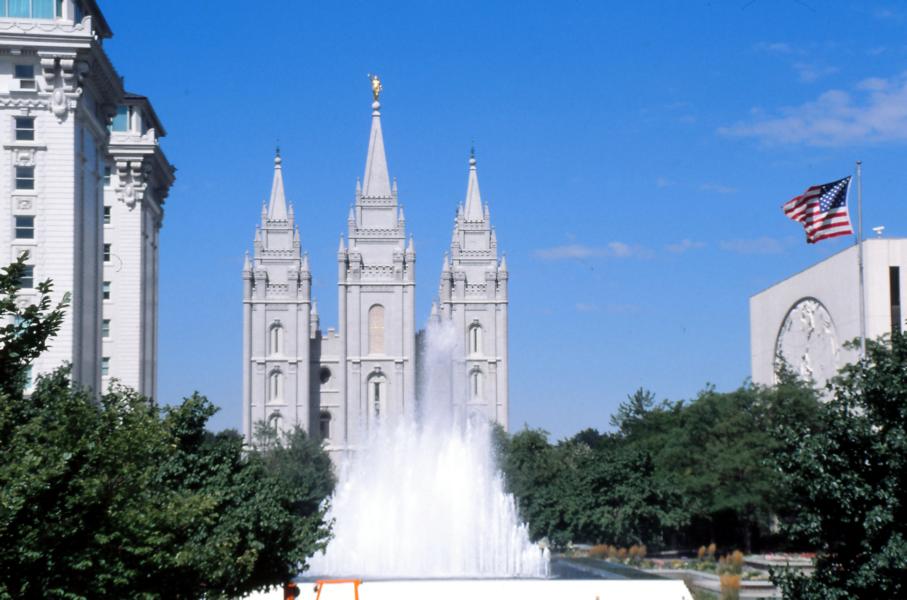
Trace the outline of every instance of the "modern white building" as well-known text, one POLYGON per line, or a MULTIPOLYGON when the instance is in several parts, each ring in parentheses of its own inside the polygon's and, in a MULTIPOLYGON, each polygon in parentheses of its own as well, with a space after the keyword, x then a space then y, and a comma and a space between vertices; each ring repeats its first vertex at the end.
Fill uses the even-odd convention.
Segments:
POLYGON ((72 364, 73 381, 99 391, 113 376, 146 394, 154 395, 157 313, 157 238, 163 202, 173 181, 173 171, 157 144, 164 132, 146 98, 128 94, 102 46, 113 34, 94 0, 21 0, 0 2, 0 136, 4 165, 0 170, 0 213, 7 226, 0 229, 0 263, 8 264, 27 251, 29 270, 23 282, 23 301, 34 300, 33 284, 48 278, 53 280, 56 301, 69 292, 72 301, 60 333, 52 340, 51 347, 34 362, 33 374, 48 372, 66 362, 72 364))
MULTIPOLYGON (((858 247, 854 245, 774 285, 750 298, 750 325, 752 380, 756 383, 769 385, 776 382, 776 366, 780 356, 804 378, 811 379, 820 387, 844 365, 856 360, 859 351, 844 348, 842 344, 860 337, 860 313, 858 247)), ((907 280, 907 239, 890 239, 876 238, 863 241, 866 337, 871 340, 898 330, 904 332, 907 315, 902 309, 902 298, 907 280)))
MULTIPOLYGON (((262 208, 261 224, 256 231, 253 256, 247 256, 244 267, 243 372, 243 424, 246 440, 251 442, 257 423, 269 423, 284 431, 297 425, 325 440, 332 451, 354 450, 362 437, 380 420, 397 419, 416 410, 418 354, 415 314, 415 252, 413 236, 407 237, 403 210, 398 201, 396 183, 389 177, 381 124, 380 103, 373 103, 364 178, 356 184, 355 201, 348 214, 346 236, 341 235, 337 252, 339 327, 322 332, 315 299, 311 297, 311 270, 303 250, 291 205, 286 204, 280 156, 276 158, 270 202, 262 208)), ((433 318, 451 319, 462 336, 462 356, 455 357, 455 388, 461 391, 470 412, 478 412, 507 426, 507 270, 498 260, 496 238, 479 192, 475 158, 470 159, 466 205, 459 208, 450 255, 442 272, 440 307, 433 309, 433 318)))

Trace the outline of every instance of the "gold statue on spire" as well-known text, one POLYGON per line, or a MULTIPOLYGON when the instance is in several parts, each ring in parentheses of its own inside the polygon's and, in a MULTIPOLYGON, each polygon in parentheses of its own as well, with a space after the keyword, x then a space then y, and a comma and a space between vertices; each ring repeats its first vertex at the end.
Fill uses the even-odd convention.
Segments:
POLYGON ((377 75, 367 74, 371 82, 372 91, 375 103, 379 101, 379 96, 383 89, 380 79, 377 75))

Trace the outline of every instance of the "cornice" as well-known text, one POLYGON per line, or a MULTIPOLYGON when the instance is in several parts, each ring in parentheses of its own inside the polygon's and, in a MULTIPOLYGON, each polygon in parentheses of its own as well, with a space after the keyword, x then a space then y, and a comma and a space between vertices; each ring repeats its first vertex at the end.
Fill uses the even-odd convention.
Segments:
POLYGON ((0 18, 0 46, 35 47, 41 47, 54 46, 88 48, 96 39, 93 19, 89 14, 78 23, 61 20, 17 20, 13 18, 0 18))

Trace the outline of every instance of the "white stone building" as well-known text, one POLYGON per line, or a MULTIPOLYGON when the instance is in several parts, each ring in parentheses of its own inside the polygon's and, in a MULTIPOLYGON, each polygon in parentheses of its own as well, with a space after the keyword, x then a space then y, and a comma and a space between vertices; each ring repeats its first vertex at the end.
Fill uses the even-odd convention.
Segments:
POLYGON ((70 292, 71 304, 60 332, 33 366, 33 374, 47 372, 66 362, 71 363, 74 381, 98 391, 114 377, 150 396, 155 392, 157 305, 157 235, 161 221, 161 208, 173 179, 173 171, 157 144, 163 131, 147 99, 126 92, 102 45, 113 34, 94 0, 24 0, 0 3, 0 134, 4 165, 0 171, 0 211, 7 226, 0 230, 0 263, 7 264, 26 251, 30 268, 24 281, 23 300, 33 300, 32 285, 47 278, 53 279, 55 300, 70 292))
POLYGON ((461 409, 468 414, 479 413, 507 428, 508 422, 508 295, 506 259, 498 260, 496 233, 491 226, 489 206, 481 201, 475 157, 470 156, 466 201, 458 207, 449 254, 445 256, 440 280, 438 316, 442 319, 449 319, 462 337, 462 354, 455 362, 451 397, 466 404, 461 409))
MULTIPOLYGON (((346 236, 341 235, 338 252, 338 328, 321 332, 315 299, 311 297, 311 272, 293 216, 284 196, 281 159, 277 156, 270 203, 262 209, 262 222, 255 235, 254 252, 244 265, 243 393, 243 424, 246 441, 251 441, 256 423, 267 422, 285 430, 297 424, 325 440, 332 451, 354 450, 362 436, 380 420, 399 418, 416 410, 416 374, 419 362, 415 313, 415 252, 413 236, 407 237, 403 211, 398 202, 396 183, 389 177, 381 125, 380 104, 374 101, 364 177, 356 186, 355 202, 348 215, 346 236)), ((507 426, 507 268, 498 261, 496 239, 479 193, 475 159, 471 157, 466 204, 459 209, 450 254, 442 273, 440 307, 433 309, 433 318, 449 318, 462 334, 463 355, 456 358, 454 387, 462 391, 471 410, 507 426)))
MULTIPOLYGON (((812 379, 821 387, 842 366, 857 359, 858 351, 845 349, 843 343, 860 337, 860 315, 858 247, 854 245, 780 282, 750 298, 751 362, 753 382, 763 384, 775 384, 776 358, 781 355, 802 377, 812 379)), ((894 331, 904 331, 906 314, 901 307, 907 279, 907 239, 888 239, 876 238, 863 241, 866 338, 874 339, 894 331)))

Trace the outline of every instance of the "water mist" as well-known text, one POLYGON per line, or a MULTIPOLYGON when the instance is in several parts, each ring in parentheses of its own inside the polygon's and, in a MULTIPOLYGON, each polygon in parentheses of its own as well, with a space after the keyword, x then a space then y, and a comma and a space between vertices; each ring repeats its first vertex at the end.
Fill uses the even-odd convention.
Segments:
POLYGON ((432 322, 427 330, 418 408, 402 418, 384 420, 370 430, 365 447, 352 454, 340 467, 337 488, 331 502, 328 518, 333 520, 333 537, 324 554, 318 553, 311 561, 311 575, 425 578, 545 577, 548 573, 548 552, 531 543, 526 525, 521 523, 513 496, 505 492, 502 474, 496 467, 491 442, 491 426, 485 417, 469 417, 465 401, 451 397, 452 363, 458 347, 458 333, 449 323, 432 322))

